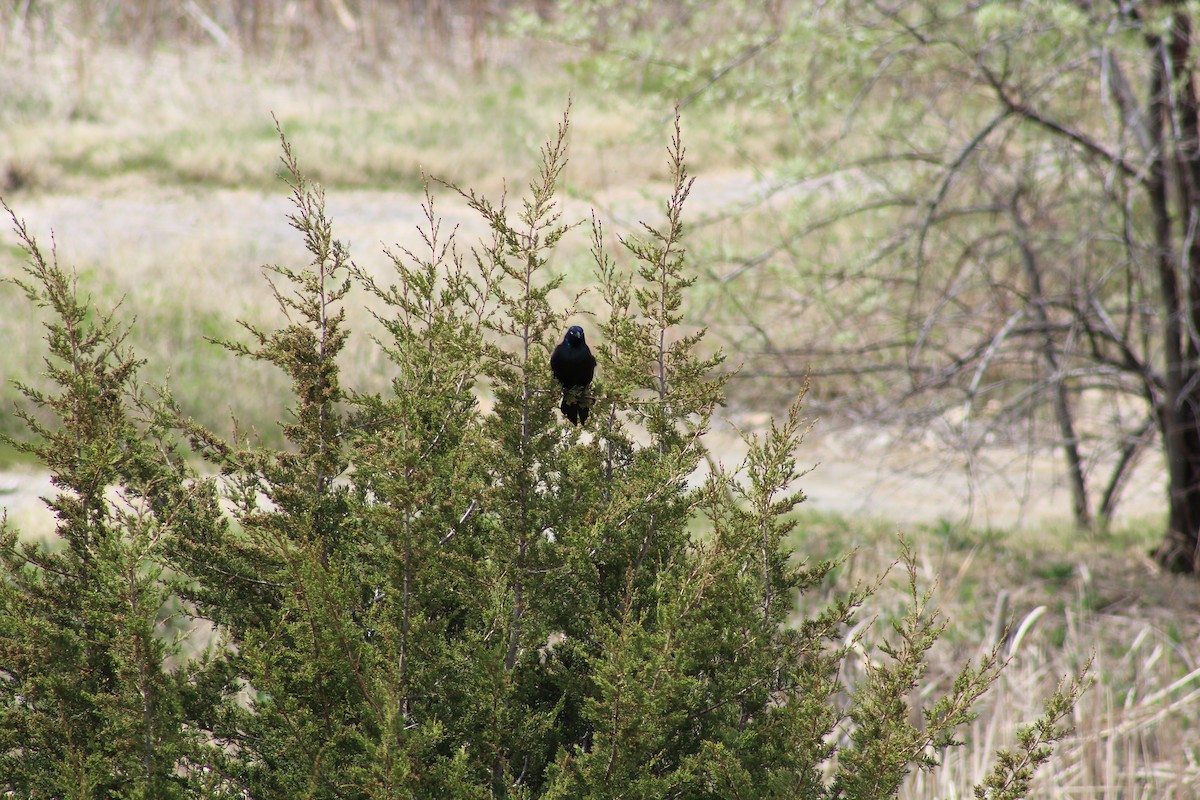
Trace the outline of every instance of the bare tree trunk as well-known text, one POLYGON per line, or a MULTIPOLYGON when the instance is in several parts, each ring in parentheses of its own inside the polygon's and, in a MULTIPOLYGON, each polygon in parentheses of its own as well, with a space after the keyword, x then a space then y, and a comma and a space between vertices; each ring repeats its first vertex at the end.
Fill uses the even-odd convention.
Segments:
POLYGON ((1165 386, 1156 407, 1167 455, 1169 483, 1169 528, 1154 557, 1168 570, 1196 574, 1200 562, 1200 433, 1197 429, 1196 344, 1194 328, 1200 307, 1200 171, 1200 121, 1190 55, 1192 32, 1188 14, 1179 3, 1180 13, 1175 14, 1169 42, 1155 46, 1153 93, 1151 99, 1151 137, 1159 144, 1151 178, 1152 207, 1159 236, 1159 276, 1166 319, 1164 325, 1165 386), (1162 229, 1170 226, 1172 217, 1167 209, 1165 157, 1172 153, 1179 207, 1173 216, 1180 226, 1182 264, 1177 265, 1168 239, 1163 243, 1162 229), (1169 136, 1173 151, 1164 147, 1169 136), (1163 128, 1168 119, 1170 123, 1169 134, 1163 128))
POLYGON ((1074 521, 1079 528, 1091 528, 1091 522, 1083 462, 1055 341, 1050 325, 1038 262, 1027 235, 1027 228, 1017 208, 1018 198, 1014 197, 1011 210, 1029 293, 1028 301, 1030 314, 1043 330, 1042 355, 1050 375, 1052 403, 1062 442, 1061 446, 1066 463, 1072 495, 1074 521))
POLYGON ((1114 515, 1122 492, 1146 443, 1147 434, 1155 427, 1155 417, 1151 414, 1138 429, 1129 435, 1128 439, 1121 447, 1119 459, 1112 472, 1107 486, 1101 498, 1098 513, 1098 521, 1101 529, 1107 529, 1114 515))

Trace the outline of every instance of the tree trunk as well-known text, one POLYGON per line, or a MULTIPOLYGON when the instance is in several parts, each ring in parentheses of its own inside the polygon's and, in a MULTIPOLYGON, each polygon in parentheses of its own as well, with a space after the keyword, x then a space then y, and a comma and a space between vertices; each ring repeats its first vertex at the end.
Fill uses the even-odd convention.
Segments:
POLYGON ((1159 272, 1165 318, 1164 327, 1165 380, 1157 410, 1167 456, 1169 517, 1166 537, 1154 554, 1157 561, 1171 571, 1196 574, 1200 563, 1200 431, 1197 427, 1197 367, 1196 316, 1200 311, 1200 203, 1200 114, 1190 54, 1192 31, 1188 12, 1178 2, 1168 43, 1158 44, 1151 107, 1152 137, 1160 143, 1151 178, 1152 207, 1159 232, 1159 272), (1172 216, 1167 212, 1164 154, 1172 153, 1178 207, 1172 216), (1162 229, 1174 219, 1182 246, 1177 250, 1162 240, 1162 229), (1165 132, 1174 148, 1169 152, 1162 147, 1165 132))
POLYGON ((1187 452, 1179 465, 1172 464, 1169 476, 1169 509, 1168 530, 1165 538, 1154 553, 1156 559, 1166 570, 1194 575, 1200 572, 1200 455, 1200 439, 1197 435, 1194 409, 1189 407, 1172 415, 1176 418, 1171 423, 1182 435, 1177 437, 1185 440, 1187 452), (1188 417, 1186 422, 1180 417, 1188 417))
POLYGON ((1092 524, 1089 508, 1084 463, 1074 422, 1055 340, 1053 336, 1041 278, 1041 271, 1028 235, 1028 229, 1019 212, 1018 197, 1014 196, 1010 211, 1028 287, 1028 302, 1030 314, 1043 330, 1042 353, 1049 375, 1052 405, 1058 425, 1062 451, 1066 464, 1068 480, 1071 489, 1075 524, 1079 529, 1089 529, 1092 524))

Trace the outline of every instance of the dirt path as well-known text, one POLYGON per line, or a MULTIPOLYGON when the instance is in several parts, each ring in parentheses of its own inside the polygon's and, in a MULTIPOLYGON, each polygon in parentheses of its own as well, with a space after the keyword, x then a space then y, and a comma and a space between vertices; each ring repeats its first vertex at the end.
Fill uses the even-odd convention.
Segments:
MULTIPOLYGON (((53 228, 61 260, 68 264, 110 263, 123 282, 162 284, 167 291, 204 292, 215 282, 257 281, 262 263, 305 263, 299 236, 288 226, 289 199, 283 190, 273 194, 236 190, 157 189, 135 186, 96 196, 40 196, 16 200, 17 211, 45 243, 53 228), (218 278, 182 274, 216 270, 218 278)), ((961 463, 929 447, 896 443, 888 431, 844 427, 824 422, 811 433, 799 455, 801 464, 816 466, 801 482, 810 508, 889 519, 899 524, 969 520, 973 525, 1011 527, 1026 523, 1065 519, 1069 500, 1057 461, 1049 456, 1027 466, 1014 454, 997 454, 1003 469, 969 478, 961 463)), ((420 247, 416 226, 423 221, 419 197, 394 192, 329 192, 328 207, 339 237, 351 241, 357 262, 369 268, 385 264, 380 244, 420 247)), ((47 474, 14 470, 0 475, 0 502, 15 522, 39 528, 50 520, 39 498, 51 491, 47 474)), ((751 196, 762 187, 743 177, 723 175, 697 181, 690 211, 702 215, 751 196)), ((1162 514, 1163 477, 1157 465, 1147 458, 1125 495, 1122 518, 1137 519, 1162 514)), ((437 199, 437 213, 469 243, 484 233, 483 225, 460 199, 443 191, 437 199)), ((658 193, 626 191, 599 200, 617 219, 634 219, 659 207, 658 193)), ((721 424, 710 437, 710 448, 727 465, 739 464, 744 450, 733 428, 721 424)), ((767 421, 765 415, 740 415, 733 420, 742 430, 761 430, 767 421)), ((568 203, 568 218, 586 218, 589 207, 579 202, 568 203)), ((6 229, 0 241, 13 241, 6 229)))
MULTIPOLYGON (((1029 470, 1016 453, 996 455, 1013 459, 1005 474, 985 470, 972 481, 965 471, 935 451, 892 441, 886 431, 842 428, 817 425, 797 452, 799 466, 811 469, 798 483, 807 496, 806 509, 889 520, 899 527, 920 523, 968 523, 973 526, 1007 528, 1068 521, 1070 496, 1054 459, 1038 459, 1029 470)), ((0 503, 14 524, 26 531, 46 531, 53 521, 41 498, 54 492, 48 474, 32 469, 0 473, 0 503)), ((1117 521, 1140 521, 1161 513, 1165 479, 1150 469, 1141 469, 1129 488, 1117 521)), ((728 423, 720 423, 706 439, 716 459, 731 468, 740 464, 746 450, 737 432, 728 423)), ((735 422, 742 431, 761 430, 768 422, 765 414, 739 416, 735 422)))

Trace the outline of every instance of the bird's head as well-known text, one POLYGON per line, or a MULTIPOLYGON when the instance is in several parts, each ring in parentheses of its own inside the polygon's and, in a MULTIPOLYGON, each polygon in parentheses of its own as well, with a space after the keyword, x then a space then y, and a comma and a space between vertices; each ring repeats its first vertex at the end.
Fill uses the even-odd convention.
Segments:
POLYGON ((565 337, 565 342, 572 345, 582 344, 585 340, 584 332, 581 326, 573 325, 568 330, 565 337))

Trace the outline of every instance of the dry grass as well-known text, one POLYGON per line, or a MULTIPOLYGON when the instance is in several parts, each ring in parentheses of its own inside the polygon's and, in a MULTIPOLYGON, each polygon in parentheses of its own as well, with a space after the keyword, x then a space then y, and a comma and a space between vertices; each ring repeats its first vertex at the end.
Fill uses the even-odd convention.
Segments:
MULTIPOLYGON (((913 698, 916 706, 947 689, 964 662, 986 649, 1010 625, 1005 650, 1012 662, 979 707, 980 717, 962 734, 967 746, 943 753, 944 767, 932 774, 912 774, 901 798, 963 798, 988 774, 996 748, 1013 746, 1016 727, 1032 722, 1042 712, 1041 701, 1063 676, 1076 674, 1093 655, 1093 683, 1075 710, 1073 735, 1063 742, 1038 777, 1033 797, 1079 800, 1193 798, 1200 792, 1200 595, 1193 580, 1163 574, 1145 557, 1158 527, 1124 532, 1130 546, 1118 551, 1104 545, 1082 546, 1065 531, 1046 531, 1038 546, 1025 546, 995 533, 957 531, 941 526, 917 526, 906 534, 914 538, 922 585, 938 584, 937 604, 950 623, 945 637, 933 651, 926 698, 913 698)), ((839 589, 878 574, 899 551, 893 527, 812 514, 802 516, 797 550, 816 558, 857 548, 838 577, 836 586, 804 601, 818 607, 839 589)), ((884 623, 900 610, 905 592, 897 575, 867 609, 884 623)), ((852 657, 847 680, 860 678, 864 660, 852 657)))
MULTIPOLYGON (((640 186, 666 179, 665 141, 671 110, 639 96, 614 91, 587 70, 569 69, 566 53, 548 43, 494 38, 483 71, 412 58, 379 62, 340 58, 336 41, 310 51, 319 55, 294 61, 257 57, 208 45, 163 42, 146 50, 84 40, 46 50, 41 39, 17 31, 0 42, 0 190, 6 193, 79 193, 112 186, 248 187, 278 191, 278 143, 271 117, 273 113, 296 143, 308 176, 330 187, 417 191, 423 173, 492 193, 507 185, 523 185, 537 163, 537 150, 573 96, 573 165, 568 192, 585 194, 640 186)), ((700 112, 689 119, 689 156, 693 171, 714 171, 742 166, 747 155, 764 159, 781 145, 760 113, 748 108, 700 112)))

